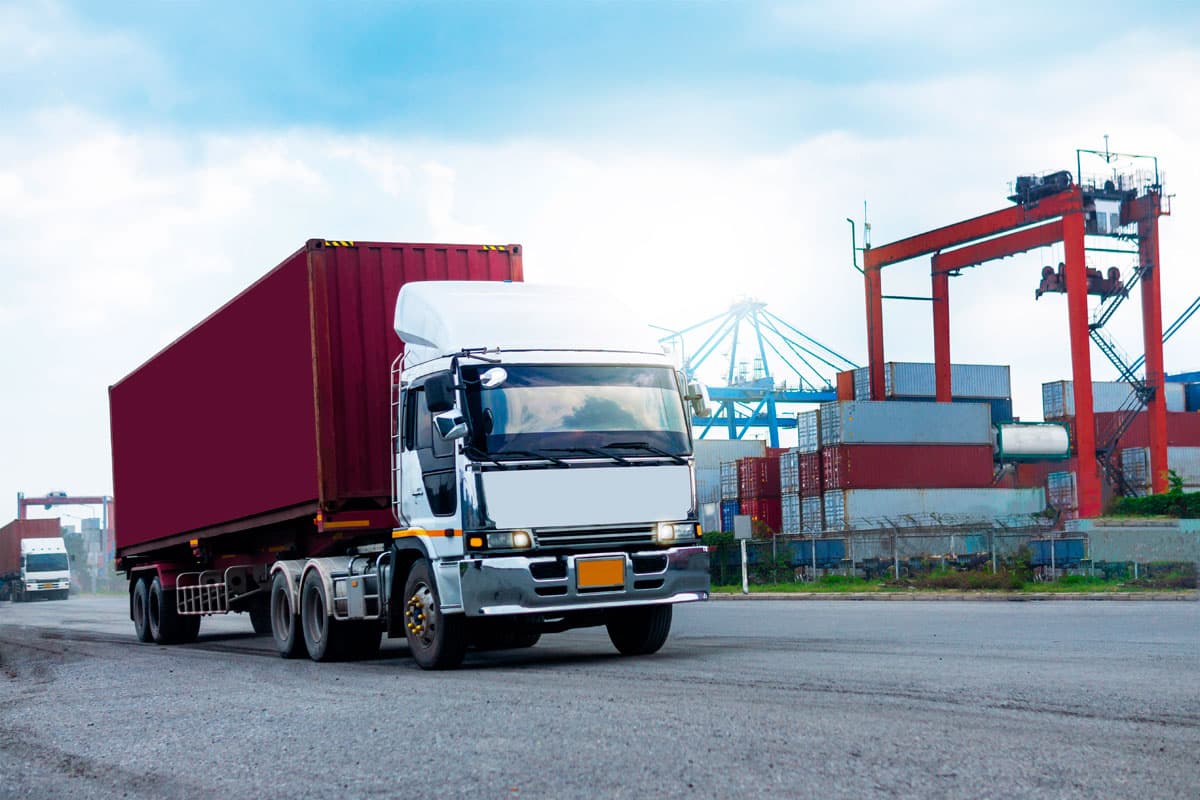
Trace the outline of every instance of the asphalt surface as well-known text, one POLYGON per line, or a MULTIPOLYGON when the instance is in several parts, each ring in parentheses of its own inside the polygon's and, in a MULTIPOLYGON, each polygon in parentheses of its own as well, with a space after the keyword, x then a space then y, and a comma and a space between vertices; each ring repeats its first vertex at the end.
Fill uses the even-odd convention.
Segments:
POLYGON ((464 669, 449 673, 422 673, 401 644, 387 642, 379 660, 335 665, 281 660, 241 616, 206 620, 197 644, 171 647, 137 644, 121 598, 76 598, 25 605, 0 604, 0 798, 185 797, 689 798, 1040 797, 1200 797, 1200 603, 720 602, 678 608, 673 638, 655 657, 617 657, 601 628, 548 636, 531 650, 470 654, 464 669))

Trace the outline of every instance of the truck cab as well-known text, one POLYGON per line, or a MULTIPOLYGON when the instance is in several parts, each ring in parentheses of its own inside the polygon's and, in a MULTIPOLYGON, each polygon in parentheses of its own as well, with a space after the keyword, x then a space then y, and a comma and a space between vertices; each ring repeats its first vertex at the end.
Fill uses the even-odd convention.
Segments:
POLYGON ((652 335, 613 299, 573 289, 522 284, 437 281, 408 283, 400 290, 394 325, 407 350, 394 367, 394 512, 400 524, 393 533, 392 596, 403 599, 403 611, 389 626, 406 635, 417 661, 428 668, 454 664, 468 639, 535 640, 540 633, 587 625, 606 625, 615 647, 628 654, 655 652, 668 636, 673 604, 707 599, 709 588, 708 560, 698 523, 689 410, 700 398, 673 367, 652 335))
POLYGON ((43 599, 67 599, 70 587, 69 559, 63 538, 35 538, 21 540, 20 546, 21 560, 20 576, 15 587, 14 599, 26 600, 43 599))

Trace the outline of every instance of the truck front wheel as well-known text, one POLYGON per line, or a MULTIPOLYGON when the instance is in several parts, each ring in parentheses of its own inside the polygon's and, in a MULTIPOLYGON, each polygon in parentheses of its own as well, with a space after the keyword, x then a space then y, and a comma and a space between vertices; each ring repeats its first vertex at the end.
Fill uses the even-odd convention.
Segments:
POLYGON ((606 626, 610 639, 619 652, 625 655, 648 655, 656 652, 662 647, 669 635, 672 619, 673 606, 668 605, 616 609, 609 614, 606 626))
POLYGON ((403 617, 407 642, 414 659, 422 669, 451 669, 461 665, 468 642, 465 618, 461 615, 442 615, 435 581, 428 560, 422 559, 414 563, 405 583, 403 617))

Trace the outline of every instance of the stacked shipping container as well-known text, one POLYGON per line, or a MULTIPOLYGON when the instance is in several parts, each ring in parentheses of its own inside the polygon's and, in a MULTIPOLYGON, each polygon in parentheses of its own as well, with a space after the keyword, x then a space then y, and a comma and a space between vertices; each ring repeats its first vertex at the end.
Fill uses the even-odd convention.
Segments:
MULTIPOLYGON (((1120 463, 1125 482, 1143 494, 1150 491, 1152 482, 1149 447, 1131 447, 1120 450, 1120 463)), ((1185 491, 1200 491, 1200 447, 1168 447, 1168 468, 1178 474, 1183 481, 1185 491)))
MULTIPOLYGON (((951 364, 951 392, 954 403, 981 403, 989 407, 993 424, 1013 420, 1012 409, 1010 368, 1004 365, 951 364)), ((936 383, 935 364, 926 362, 889 362, 884 365, 885 398, 889 400, 903 400, 913 402, 930 402, 936 398, 936 383)), ((869 373, 867 368, 860 368, 853 371, 854 399, 870 400, 869 373)))

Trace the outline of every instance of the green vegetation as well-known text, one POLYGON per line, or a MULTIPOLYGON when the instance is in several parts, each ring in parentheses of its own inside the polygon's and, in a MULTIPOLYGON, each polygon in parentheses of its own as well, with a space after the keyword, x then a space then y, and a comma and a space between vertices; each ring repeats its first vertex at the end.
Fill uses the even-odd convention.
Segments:
MULTIPOLYGON (((1157 570, 1151 564, 1141 578, 1133 579, 1120 575, 1109 576, 1067 575, 1056 581, 1035 581, 1017 572, 962 571, 942 570, 904 577, 900 580, 875 580, 837 575, 825 575, 811 582, 797 581, 753 583, 749 588, 752 593, 771 592, 840 593, 928 591, 950 591, 1035 593, 1039 592, 1070 593, 1157 591, 1170 590, 1193 590, 1197 588, 1197 574, 1193 565, 1165 565, 1157 570)), ((740 593, 741 584, 713 584, 713 591, 719 593, 740 593)))
POLYGON ((1168 474, 1169 491, 1164 494, 1141 497, 1118 498, 1111 507, 1110 514, 1115 516, 1138 517, 1169 517, 1189 519, 1200 518, 1200 492, 1183 492, 1183 479, 1172 469, 1168 474))

